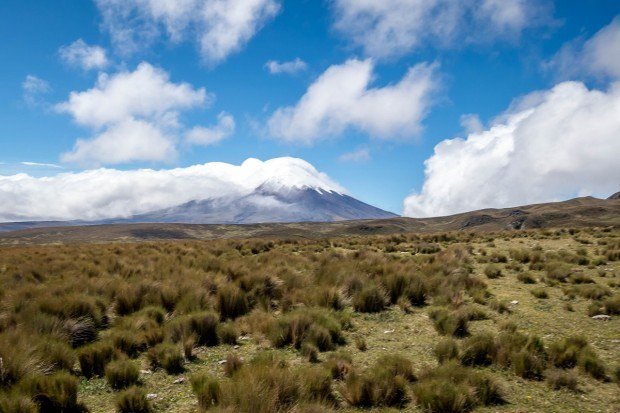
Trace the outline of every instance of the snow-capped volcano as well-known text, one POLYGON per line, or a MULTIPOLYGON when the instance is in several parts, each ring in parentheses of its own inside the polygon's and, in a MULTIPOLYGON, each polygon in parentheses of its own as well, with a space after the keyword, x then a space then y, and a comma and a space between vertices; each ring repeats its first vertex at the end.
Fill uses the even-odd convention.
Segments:
POLYGON ((353 219, 393 217, 394 215, 351 198, 341 186, 309 163, 299 158, 282 157, 264 161, 251 158, 238 165, 216 162, 166 170, 145 169, 125 171, 105 168, 74 173, 62 173, 49 177, 38 178, 23 174, 11 176, 0 176, 0 195, 4 201, 0 205, 0 221, 48 221, 129 222, 143 221, 150 222, 232 223, 259 222, 322 221, 353 219))

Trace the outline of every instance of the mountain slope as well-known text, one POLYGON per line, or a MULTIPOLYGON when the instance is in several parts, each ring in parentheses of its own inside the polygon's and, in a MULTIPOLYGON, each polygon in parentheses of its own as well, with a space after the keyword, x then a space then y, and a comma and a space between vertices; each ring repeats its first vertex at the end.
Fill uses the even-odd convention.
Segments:
POLYGON ((200 224, 214 223, 225 224, 234 224, 292 222, 328 222, 345 220, 393 218, 397 215, 366 204, 347 195, 336 192, 306 187, 274 187, 268 184, 264 184, 248 195, 239 198, 235 197, 227 197, 188 202, 178 206, 132 217, 126 222, 165 222, 200 224))
POLYGON ((283 223, 232 225, 208 225, 165 223, 143 223, 88 226, 76 226, 53 228, 36 228, 10 232, 0 234, 0 244, 30 244, 125 241, 264 237, 311 238, 349 236, 353 235, 414 233, 433 233, 453 231, 482 232, 509 230, 524 230, 536 228, 599 227, 620 227, 620 199, 607 200, 585 197, 563 202, 548 203, 501 209, 489 209, 443 217, 418 219, 401 217, 388 219, 323 222, 283 223))

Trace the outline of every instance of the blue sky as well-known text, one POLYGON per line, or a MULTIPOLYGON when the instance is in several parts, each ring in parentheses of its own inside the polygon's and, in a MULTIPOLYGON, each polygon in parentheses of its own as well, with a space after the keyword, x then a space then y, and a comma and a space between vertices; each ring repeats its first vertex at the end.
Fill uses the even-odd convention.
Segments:
MULTIPOLYGON (((611 92, 620 70, 620 43, 604 39, 617 39, 615 17, 620 14, 620 3, 615 0, 578 1, 474 0, 467 2, 433 0, 430 10, 414 10, 418 1, 387 0, 388 10, 346 0, 242 0, 253 6, 245 21, 233 23, 223 31, 246 30, 235 47, 202 48, 196 39, 203 35, 207 42, 228 41, 223 33, 209 33, 209 21, 190 16, 225 5, 228 0, 184 0, 188 12, 155 9, 166 0, 129 0, 125 4, 140 19, 124 20, 117 16, 118 0, 6 0, 0 3, 0 62, 0 175, 26 174, 33 178, 105 167, 128 171, 143 167, 165 169, 213 162, 240 164, 248 158, 268 159, 285 156, 302 158, 362 200, 397 213, 405 212, 417 216, 456 212, 462 209, 549 200, 580 194, 603 195, 620 182, 617 166, 606 158, 610 153, 617 159, 619 134, 616 123, 601 121, 620 113, 596 113, 593 124, 607 124, 597 144, 601 152, 581 161, 580 138, 586 139, 587 129, 561 132, 556 128, 543 133, 552 149, 554 142, 567 150, 561 161, 583 166, 568 170, 550 168, 545 179, 533 175, 531 181, 535 188, 517 188, 514 195, 502 195, 502 188, 513 185, 496 177, 520 173, 515 167, 531 170, 540 161, 527 154, 499 160, 484 154, 466 156, 476 137, 496 126, 510 124, 507 113, 517 116, 520 110, 558 110, 551 92, 540 103, 531 92, 548 92, 570 80, 587 89, 569 89, 590 106, 592 92, 600 90, 614 107, 618 96, 611 92), (194 104, 183 101, 165 108, 154 108, 143 120, 159 129, 173 148, 135 157, 130 152, 120 161, 96 153, 67 155, 79 139, 89 141, 136 114, 140 109, 96 126, 92 118, 80 120, 78 103, 60 108, 72 92, 81 93, 93 88, 103 72, 112 80, 120 73, 133 74, 143 62, 173 85, 185 84, 193 92, 194 104), (372 79, 365 89, 398 86, 413 66, 429 64, 427 78, 414 77, 410 89, 378 99, 356 96, 341 104, 324 102, 339 97, 339 82, 304 107, 301 98, 331 70, 345 67, 349 61, 359 63, 342 76, 372 70, 372 79), (89 66, 77 55, 69 56, 68 48, 80 38, 90 54, 96 49, 105 53, 105 62, 96 61, 89 66), (487 193, 470 202, 461 201, 459 189, 449 188, 451 172, 468 182, 470 194, 485 186, 487 193), (478 155, 483 163, 504 164, 492 177, 468 167, 452 170, 448 164, 475 163, 478 155), (469 138, 457 154, 433 156, 436 145, 456 137, 469 138), (291 62, 299 58, 305 65, 293 73, 272 74, 265 66, 268 61, 291 62), (308 114, 324 103, 329 110, 348 114, 345 119, 328 112, 318 121, 308 114), (423 21, 413 18, 403 26, 389 26, 394 15, 413 16, 425 12, 423 21), (133 51, 118 35, 123 29, 141 37, 133 51), (392 29, 392 37, 377 46, 382 24, 392 29), (287 108, 286 116, 274 126, 275 111, 287 108), (446 23, 445 19, 450 8, 463 17, 446 23), (220 113, 235 123, 216 127, 220 113), (424 82, 428 89, 419 98, 412 92, 424 82), (436 169, 425 172, 425 160, 435 159, 436 169), (161 126, 171 113, 177 126, 161 126), (466 127, 462 119, 467 114, 478 115, 466 127), (602 61, 587 60, 595 48, 602 61), (588 176, 561 187, 574 175, 588 176), (25 165, 21 162, 53 164, 61 167, 25 165), (391 122, 389 114, 402 111, 402 117, 391 122), (607 26, 608 36, 592 43, 607 26), (491 182, 497 182, 499 195, 494 196, 491 182), (524 96, 533 97, 518 104, 512 102, 524 96), (195 127, 197 139, 186 138, 195 127), (588 165, 600 157, 598 169, 588 165), (491 15, 479 15, 488 5, 491 15), (386 115, 380 113, 383 105, 388 105, 386 115), (574 137, 563 143, 564 135, 574 137)), ((135 142, 151 146, 147 138, 135 142)), ((519 124, 522 130, 536 126, 519 124)))

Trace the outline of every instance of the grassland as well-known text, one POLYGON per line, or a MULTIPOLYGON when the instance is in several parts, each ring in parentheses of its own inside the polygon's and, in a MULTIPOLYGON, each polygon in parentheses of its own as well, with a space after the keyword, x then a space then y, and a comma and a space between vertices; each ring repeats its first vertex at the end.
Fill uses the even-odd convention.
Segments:
POLYGON ((337 237, 308 240, 296 238, 162 241, 135 243, 83 243, 68 245, 4 246, 0 251, 0 412, 196 412, 200 411, 255 412, 405 411, 410 412, 620 412, 620 231, 611 227, 481 233, 461 232, 337 237), (592 319, 596 316, 609 315, 610 321, 592 319))

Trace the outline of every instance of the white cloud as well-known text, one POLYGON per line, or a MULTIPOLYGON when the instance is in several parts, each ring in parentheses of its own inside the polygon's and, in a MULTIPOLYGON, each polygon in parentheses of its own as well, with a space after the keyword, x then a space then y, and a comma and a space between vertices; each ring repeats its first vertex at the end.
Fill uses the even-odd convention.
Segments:
POLYGON ((127 217, 134 214, 148 212, 196 200, 238 195, 247 195, 266 182, 270 184, 301 187, 306 186, 341 192, 346 192, 325 174, 317 171, 312 165, 300 159, 290 158, 276 158, 264 162, 256 159, 248 159, 239 166, 216 162, 182 168, 163 170, 144 169, 125 171, 110 169, 98 169, 75 173, 63 173, 53 176, 38 178, 25 174, 0 177, 0 221, 38 220, 101 219, 117 217, 127 217))
POLYGON ((464 130, 468 133, 479 133, 484 130, 484 126, 481 121, 477 114, 465 114, 460 117, 460 123, 464 130))
POLYGON ((268 61, 265 65, 265 68, 272 74, 281 74, 283 73, 291 75, 307 69, 307 65, 304 61, 299 58, 296 58, 292 61, 284 62, 280 62, 273 60, 268 61))
POLYGON ((165 161, 173 159, 176 155, 175 144, 184 127, 179 119, 179 112, 206 105, 214 99, 202 88, 197 89, 186 83, 173 83, 166 72, 147 63, 142 63, 132 72, 123 71, 112 75, 100 74, 96 85, 91 89, 81 92, 72 92, 67 101, 57 105, 56 109, 61 112, 70 114, 78 124, 91 128, 95 133, 95 137, 78 140, 73 150, 61 156, 63 161, 90 166, 97 166, 103 164, 120 164, 135 161, 165 161))
POLYGON ((190 144, 207 146, 216 144, 233 135, 236 127, 235 121, 233 116, 225 112, 221 112, 218 116, 218 123, 210 127, 197 126, 193 128, 186 133, 186 142, 190 144))
POLYGON ((25 79, 22 83, 22 91, 23 93, 22 98, 25 103, 30 106, 37 106, 43 103, 42 96, 50 92, 51 88, 48 82, 33 75, 27 75, 25 79))
POLYGON ((103 18, 103 26, 110 34, 117 49, 125 53, 133 53, 153 43, 164 33, 173 42, 179 42, 188 37, 193 37, 199 46, 202 57, 209 64, 218 64, 230 55, 240 50, 261 28, 279 12, 280 4, 278 0, 95 0, 103 18))
POLYGON ((408 138, 417 135, 421 129, 421 122, 426 115, 432 99, 432 92, 439 86, 435 74, 435 65, 419 64, 409 69, 406 75, 396 84, 390 84, 380 88, 370 88, 373 77, 374 64, 370 59, 362 61, 353 59, 341 65, 330 66, 310 87, 296 105, 277 109, 268 122, 269 133, 274 137, 290 142, 310 144, 317 140, 341 134, 348 128, 353 128, 377 138, 386 139, 408 138))
MULTIPOLYGON (((62 166, 56 165, 58 164, 46 163, 42 163, 26 161, 22 161, 24 162, 20 162, 21 165, 33 167, 39 167, 52 168, 63 169, 62 166)), ((0 164, 2 164, 1 161, 0 164)))
POLYGON ((62 60, 68 64, 73 66, 80 67, 85 70, 99 69, 103 69, 109 64, 106 52, 106 50, 100 46, 90 46, 81 39, 79 39, 68 46, 64 46, 59 49, 59 54, 62 60))
POLYGON ((565 79, 576 78, 583 76, 591 76, 599 78, 609 78, 616 79, 620 78, 620 15, 589 39, 577 39, 564 45, 560 50, 545 66, 557 72, 560 77, 565 79))
POLYGON ((335 17, 334 27, 355 45, 362 47, 367 55, 377 58, 399 57, 429 44, 441 47, 450 47, 456 44, 481 43, 499 40, 515 40, 527 27, 538 26, 550 20, 551 3, 546 0, 382 0, 332 0, 335 17))
POLYGON ((344 153, 338 158, 342 162, 348 162, 359 163, 368 162, 371 158, 370 151, 366 148, 362 148, 349 152, 344 153))
POLYGON ((471 134, 465 139, 456 138, 443 141, 437 145, 433 156, 426 160, 425 181, 420 193, 413 194, 404 201, 404 214, 410 216, 436 216, 490 207, 504 207, 566 199, 575 195, 590 195, 606 196, 617 191, 620 180, 618 162, 620 148, 620 83, 612 84, 607 91, 589 90, 584 84, 577 82, 564 82, 549 90, 530 94, 516 102, 485 131, 471 134))

